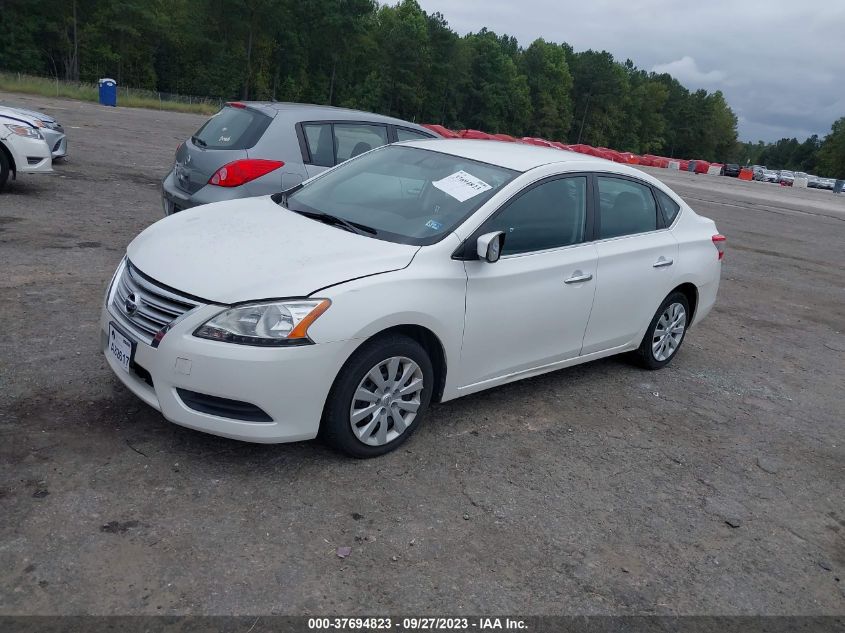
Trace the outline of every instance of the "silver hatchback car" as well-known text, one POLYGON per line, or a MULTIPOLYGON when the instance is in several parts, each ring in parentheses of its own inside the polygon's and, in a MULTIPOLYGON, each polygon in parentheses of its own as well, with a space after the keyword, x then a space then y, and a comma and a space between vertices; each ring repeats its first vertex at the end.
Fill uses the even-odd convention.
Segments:
POLYGON ((439 138, 437 134, 427 128, 395 118, 359 111, 326 106, 271 102, 230 102, 208 120, 193 136, 178 146, 173 167, 162 182, 162 199, 165 216, 198 205, 227 200, 275 193, 290 188, 335 165, 376 147, 399 141, 439 138))

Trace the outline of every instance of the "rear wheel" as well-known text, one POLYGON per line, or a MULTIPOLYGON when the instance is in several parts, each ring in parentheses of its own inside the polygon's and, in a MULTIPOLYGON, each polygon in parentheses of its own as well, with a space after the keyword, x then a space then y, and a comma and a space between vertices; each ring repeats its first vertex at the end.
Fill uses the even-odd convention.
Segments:
POLYGON ((682 292, 673 292, 661 304, 652 320, 639 348, 635 353, 635 358, 641 366, 653 370, 659 369, 667 365, 677 353, 684 339, 690 316, 689 302, 682 292))
POLYGON ((4 150, 0 147, 0 191, 2 191, 9 177, 11 170, 10 162, 4 150))
POLYGON ((432 363, 423 347, 413 339, 400 335, 389 335, 365 343, 345 364, 335 381, 326 404, 320 434, 328 444, 352 456, 361 458, 378 456, 393 450, 403 443, 417 428, 430 402, 434 380, 432 363))

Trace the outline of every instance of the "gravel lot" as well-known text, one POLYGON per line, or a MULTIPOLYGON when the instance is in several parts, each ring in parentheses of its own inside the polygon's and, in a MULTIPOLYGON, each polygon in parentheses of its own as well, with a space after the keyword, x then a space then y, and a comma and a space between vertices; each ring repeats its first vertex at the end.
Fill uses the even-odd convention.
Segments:
POLYGON ((596 362, 437 406, 417 435, 397 453, 367 462, 346 459, 317 444, 253 445, 212 437, 170 424, 124 389, 108 369, 98 349, 98 316, 105 285, 132 237, 160 217, 159 180, 168 168, 177 144, 197 128, 203 117, 1 94, 59 117, 68 130, 71 156, 52 176, 21 176, 0 199, 0 402, 0 614, 320 614, 324 613, 729 614, 845 614, 845 269, 845 195, 653 169, 730 238, 719 302, 710 317, 692 331, 676 361, 663 372, 644 372, 617 358, 596 362), (334 552, 340 545, 353 548, 343 561, 334 552))

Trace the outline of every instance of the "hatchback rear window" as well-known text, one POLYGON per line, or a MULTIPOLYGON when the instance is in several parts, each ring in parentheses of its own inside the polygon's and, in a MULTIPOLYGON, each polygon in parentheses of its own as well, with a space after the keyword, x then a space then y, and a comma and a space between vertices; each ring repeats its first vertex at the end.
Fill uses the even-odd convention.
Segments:
POLYGON ((236 107, 227 105, 209 119, 195 134, 192 138, 195 144, 210 149, 220 149, 241 150, 248 149, 254 146, 266 130, 272 120, 269 116, 250 108, 236 107))

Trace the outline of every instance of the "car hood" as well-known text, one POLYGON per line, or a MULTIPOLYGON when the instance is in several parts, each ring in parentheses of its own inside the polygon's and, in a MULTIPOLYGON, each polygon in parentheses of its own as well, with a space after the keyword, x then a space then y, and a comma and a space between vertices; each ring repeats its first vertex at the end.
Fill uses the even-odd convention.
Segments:
POLYGON ((270 196, 229 201, 195 207, 163 219, 150 226, 131 242, 127 250, 128 258, 137 269, 158 282, 184 293, 213 302, 226 304, 272 298, 303 297, 325 287, 353 279, 400 269, 408 266, 419 247, 393 243, 353 233, 294 213, 276 204, 270 196))

